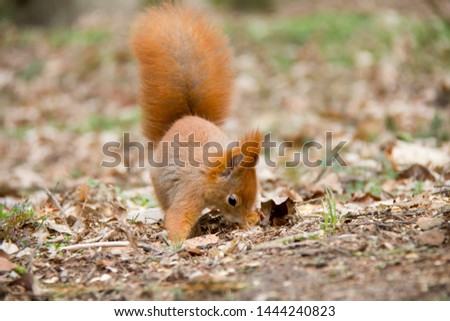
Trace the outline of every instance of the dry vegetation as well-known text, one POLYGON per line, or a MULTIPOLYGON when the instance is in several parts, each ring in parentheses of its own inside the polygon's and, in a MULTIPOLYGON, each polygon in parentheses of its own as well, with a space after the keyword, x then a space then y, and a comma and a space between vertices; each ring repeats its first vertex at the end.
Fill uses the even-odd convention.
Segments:
MULTIPOLYGON (((101 167, 103 143, 114 140, 121 141, 124 132, 130 132, 132 139, 144 142, 139 129, 137 66, 127 45, 128 21, 111 21, 109 16, 96 11, 79 17, 71 29, 19 27, 8 21, 0 21, 0 298, 8 300, 51 299, 161 299, 249 299, 253 300, 360 299, 450 299, 450 28, 448 23, 406 0, 392 10, 380 6, 377 11, 346 6, 312 7, 301 1, 287 1, 273 14, 236 15, 222 10, 215 16, 229 35, 235 51, 236 83, 233 116, 224 128, 233 137, 257 126, 278 141, 293 140, 295 147, 284 157, 273 157, 278 167, 259 166, 262 193, 263 225, 244 231, 228 225, 218 216, 203 216, 201 235, 182 244, 168 244, 160 224, 161 214, 151 189, 148 169, 137 167, 137 154, 131 153, 129 168, 123 165, 110 169, 101 167), (326 132, 333 132, 333 142, 347 141, 341 155, 349 166, 285 168, 285 161, 308 140, 324 142, 326 132)), ((324 155, 319 151, 311 156, 320 160, 324 155)))

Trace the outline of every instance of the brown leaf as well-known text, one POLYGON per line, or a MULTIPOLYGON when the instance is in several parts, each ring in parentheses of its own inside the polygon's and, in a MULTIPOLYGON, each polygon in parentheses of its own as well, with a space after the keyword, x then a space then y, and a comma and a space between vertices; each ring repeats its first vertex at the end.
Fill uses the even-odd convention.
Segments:
POLYGON ((15 264, 14 264, 7 259, 8 258, 0 257, 0 272, 9 272, 15 268, 15 264))
POLYGON ((10 285, 19 285, 23 286, 26 290, 31 292, 35 295, 40 295, 42 294, 42 290, 39 286, 31 273, 27 272, 18 279, 11 282, 10 285))
POLYGON ((207 247, 205 246, 217 244, 219 238, 217 235, 213 234, 208 234, 210 235, 206 235, 193 238, 184 241, 183 245, 187 247, 188 248, 207 247))
POLYGON ((296 214, 295 203, 291 198, 287 197, 281 198, 274 198, 261 203, 261 210, 266 218, 260 224, 264 226, 269 224, 273 226, 281 226, 287 224, 288 220, 288 216, 296 214))
POLYGON ((420 217, 417 222, 421 230, 429 230, 433 228, 438 227, 444 223, 444 221, 443 219, 438 217, 432 218, 424 217, 420 217))
POLYGON ((289 189, 288 195, 289 193, 289 198, 290 198, 295 202, 301 202, 303 201, 303 197, 296 192, 296 191, 291 189, 290 191, 289 189))
POLYGON ((68 234, 72 236, 74 236, 76 235, 67 225, 59 224, 54 221, 49 219, 45 221, 45 225, 49 228, 57 232, 62 233, 68 234))
POLYGON ((241 239, 239 238, 235 238, 229 244, 228 243, 224 249, 224 253, 229 254, 233 253, 237 248, 241 239))
POLYGON ((419 164, 415 164, 400 172, 398 176, 399 179, 404 179, 413 178, 420 181, 429 180, 434 182, 435 180, 434 176, 431 173, 427 168, 419 164))
POLYGON ((0 258, 4 258, 8 259, 8 254, 4 251, 1 249, 0 250, 0 258))
POLYGON ((204 253, 203 252, 201 249, 197 248, 188 247, 186 251, 189 255, 194 256, 200 256, 204 253))
POLYGON ((84 203, 88 199, 89 193, 89 186, 85 184, 83 184, 79 186, 78 190, 79 196, 78 194, 79 201, 80 203, 84 203))
POLYGON ((366 193, 364 194, 353 194, 351 198, 348 202, 351 203, 358 203, 369 204, 374 202, 375 201, 380 201, 381 199, 381 198, 370 193, 366 193))
POLYGON ((445 169, 442 175, 445 180, 450 180, 450 168, 446 168, 448 169, 445 169))
POLYGON ((418 240, 421 245, 432 246, 438 246, 442 244, 444 242, 445 238, 445 234, 441 230, 436 228, 436 229, 431 230, 423 232, 419 237, 418 240))

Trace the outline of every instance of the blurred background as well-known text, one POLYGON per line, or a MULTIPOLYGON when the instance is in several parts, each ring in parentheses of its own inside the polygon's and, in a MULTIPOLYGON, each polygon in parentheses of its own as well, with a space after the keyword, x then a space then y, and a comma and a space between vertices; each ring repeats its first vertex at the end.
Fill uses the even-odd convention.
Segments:
MULTIPOLYGON (((231 138, 236 138, 246 130, 257 126, 278 140, 291 140, 299 147, 308 140, 324 141, 326 131, 331 131, 335 140, 347 140, 344 151, 353 179, 338 192, 351 194, 355 189, 381 196, 383 181, 372 182, 385 167, 385 159, 390 160, 390 171, 383 174, 394 176, 402 164, 420 163, 450 180, 448 164, 450 129, 450 2, 442 0, 375 0, 369 1, 347 0, 191 0, 184 3, 203 7, 229 37, 235 54, 234 65, 236 76, 232 115, 224 128, 231 138)), ((140 132, 138 98, 139 87, 138 68, 128 44, 130 26, 135 15, 146 6, 158 1, 79 0, 0 0, 0 197, 23 196, 43 187, 62 189, 84 183, 91 178, 126 188, 149 185, 149 171, 134 167, 102 168, 102 144, 112 140, 121 141, 124 132, 130 132, 132 139, 145 142, 140 132)), ((289 169, 280 166, 263 174, 275 181, 277 186, 283 184, 300 188, 311 183, 308 169, 301 167, 289 169)), ((131 166, 137 162, 136 155, 132 155, 131 166)))

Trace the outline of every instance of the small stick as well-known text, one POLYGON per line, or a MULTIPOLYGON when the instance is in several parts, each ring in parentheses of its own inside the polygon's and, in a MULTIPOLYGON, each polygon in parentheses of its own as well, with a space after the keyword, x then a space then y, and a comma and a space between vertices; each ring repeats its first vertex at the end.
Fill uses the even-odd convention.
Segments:
POLYGON ((295 205, 300 205, 310 203, 312 203, 323 199, 323 197, 315 197, 317 198, 313 198, 306 201, 294 202, 297 204, 295 205))
MULTIPOLYGON (((130 242, 128 241, 112 241, 110 242, 102 242, 86 243, 70 245, 61 248, 58 250, 76 250, 89 248, 110 247, 126 247, 130 246, 130 242)), ((161 255, 162 251, 148 244, 140 242, 138 242, 137 245, 140 248, 154 252, 161 255)))
MULTIPOLYGON (((83 241, 86 245, 88 243, 92 243, 99 242, 101 240, 106 240, 117 231, 115 230, 110 230, 110 231, 103 235, 93 238, 87 240, 83 240, 83 241)), ((81 244, 83 244, 82 242, 81 244)))
POLYGON ((45 190, 47 194, 52 200, 53 202, 57 207, 60 211, 61 215, 65 217, 65 212, 62 208, 58 201, 50 190, 46 187, 44 187, 45 190))
POLYGON ((276 248, 280 246, 286 245, 290 245, 293 243, 297 243, 297 241, 305 239, 305 240, 310 239, 312 238, 314 241, 314 238, 319 236, 319 232, 315 231, 317 232, 307 233, 300 233, 293 235, 288 236, 279 238, 258 244, 252 248, 256 251, 270 249, 275 247, 276 248))

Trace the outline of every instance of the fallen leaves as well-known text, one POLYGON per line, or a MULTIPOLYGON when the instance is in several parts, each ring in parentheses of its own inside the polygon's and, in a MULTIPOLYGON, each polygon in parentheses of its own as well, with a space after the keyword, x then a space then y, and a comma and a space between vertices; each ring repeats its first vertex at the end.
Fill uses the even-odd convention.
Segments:
POLYGON ((47 219, 45 222, 46 227, 57 232, 73 236, 77 235, 65 224, 60 224, 56 223, 55 218, 51 219, 47 219))
POLYGON ((421 233, 418 238, 419 244, 429 246, 439 246, 443 243, 445 239, 445 235, 444 232, 439 229, 431 229, 433 230, 426 231, 421 233))
POLYGON ((13 243, 5 241, 2 242, 0 250, 1 249, 5 253, 8 255, 15 253, 19 251, 19 248, 13 243))
MULTIPOLYGON (((252 276, 265 267, 282 253, 294 253, 302 258, 298 266, 309 269, 333 270, 333 260, 346 261, 371 255, 377 256, 377 269, 386 269, 392 266, 400 266, 405 262, 417 262, 424 254, 416 249, 410 240, 415 240, 416 246, 426 246, 439 251, 447 244, 445 233, 448 205, 444 194, 436 194, 431 191, 412 197, 399 197, 395 200, 377 201, 371 196, 363 196, 361 202, 356 196, 345 204, 340 202, 336 205, 341 216, 338 232, 333 236, 327 236, 321 228, 323 212, 320 199, 304 201, 293 192, 279 192, 288 196, 273 196, 261 203, 268 225, 244 230, 222 230, 212 234, 205 234, 185 241, 179 248, 165 244, 158 220, 138 220, 133 216, 119 210, 129 199, 113 189, 96 186, 91 188, 81 204, 77 193, 67 193, 64 199, 56 194, 72 223, 68 224, 68 219, 49 215, 40 227, 46 231, 34 240, 46 246, 34 248, 37 243, 30 243, 28 247, 14 247, 13 242, 3 242, 2 246, 12 252, 12 259, 1 261, 3 269, 14 273, 14 266, 28 262, 32 256, 35 275, 8 277, 8 287, 21 287, 30 293, 43 293, 41 288, 47 290, 80 283, 90 288, 111 289, 123 284, 124 280, 136 287, 157 283, 161 290, 151 290, 151 297, 155 299, 180 297, 185 299, 223 295, 228 292, 239 293, 249 288, 249 283, 244 276, 252 276), (177 286, 180 292, 173 293, 167 290, 177 286), (99 199, 105 204, 104 213, 99 205, 99 199), (60 226, 70 227, 72 234, 60 226), (59 270, 52 268, 56 264, 59 270)), ((65 290, 65 298, 85 298, 88 294, 74 287, 72 292, 65 290)), ((125 292, 121 294, 128 298, 138 298, 149 295, 148 291, 125 292)), ((146 208, 135 204, 131 211, 147 212, 146 208)), ((348 273, 338 270, 339 275, 348 277, 348 273)), ((112 290, 111 297, 117 297, 118 293, 112 290)))
POLYGON ((424 173, 423 167, 434 169, 441 169, 447 166, 450 162, 450 155, 444 151, 415 143, 409 143, 401 141, 396 141, 390 148, 388 151, 388 159, 393 163, 395 168, 399 168, 402 166, 413 164, 419 164, 421 167, 416 166, 410 169, 410 173, 405 173, 410 175, 415 174, 424 175, 429 178, 426 168, 424 173))
POLYGON ((262 226, 268 225, 275 226, 281 226, 286 225, 289 221, 289 219, 295 219, 296 209, 294 200, 289 197, 276 197, 271 199, 261 202, 261 210, 264 216, 264 218, 261 223, 262 226))
POLYGON ((439 217, 431 217, 433 218, 425 217, 419 217, 417 223, 420 229, 425 231, 440 226, 445 222, 443 218, 439 217))
POLYGON ((164 214, 161 208, 138 208, 136 209, 129 209, 128 212, 127 217, 129 220, 133 220, 135 222, 142 222, 146 224, 150 224, 158 222, 162 222, 164 217, 164 214))
POLYGON ((433 182, 436 180, 435 178, 427 168, 422 165, 418 164, 414 164, 399 173, 398 176, 399 179, 406 179, 411 178, 422 181, 429 180, 433 182))
POLYGON ((444 225, 445 221, 442 217, 420 217, 417 221, 418 226, 422 231, 418 237, 418 242, 420 245, 431 246, 440 246, 445 241, 446 237, 446 233, 440 227, 444 225))
POLYGON ((12 271, 15 267, 15 266, 16 265, 11 262, 5 257, 0 257, 0 272, 8 272, 12 271))
MULTIPOLYGON (((125 130, 138 136, 137 69, 124 48, 123 32, 111 37, 99 54, 80 43, 54 49, 45 29, 36 31, 36 40, 15 29, 12 41, 0 54, 0 102, 12 108, 0 111, 2 122, 0 181, 1 210, 0 299, 39 299, 39 282, 50 299, 207 299, 240 298, 246 290, 250 299, 310 298, 321 294, 324 299, 368 298, 376 292, 398 299, 404 293, 415 293, 419 299, 423 293, 414 288, 429 287, 434 298, 448 297, 448 267, 450 172, 448 133, 448 84, 441 86, 446 71, 433 65, 433 71, 421 70, 420 77, 411 77, 410 60, 417 58, 409 46, 414 34, 395 33, 395 49, 378 56, 366 48, 358 48, 349 58, 352 68, 346 68, 338 62, 327 63, 316 43, 307 41, 300 46, 289 42, 287 51, 266 52, 239 32, 236 40, 251 44, 243 54, 237 50, 236 65, 237 70, 236 107, 225 128, 225 132, 236 134, 254 125, 273 133, 273 138, 290 138, 297 147, 308 141, 323 142, 324 132, 333 131, 333 139, 347 141, 341 155, 350 167, 308 168, 302 165, 291 169, 281 166, 284 157, 277 157, 277 167, 257 166, 264 198, 261 204, 262 225, 244 230, 224 222, 217 212, 202 216, 198 235, 178 247, 166 242, 162 225, 163 213, 155 200, 147 170, 123 166, 107 169, 100 167, 103 143, 119 140, 125 130), (324 209, 321 204, 326 187, 334 191, 340 219, 336 233, 328 236, 322 229, 324 209), (374 288, 387 275, 404 284, 413 284, 414 280, 403 279, 408 272, 414 277, 421 271, 420 286, 393 291, 390 282, 378 290, 357 291, 367 284, 374 288), (20 75, 37 59, 42 62, 42 72, 25 81, 20 75), (22 196, 29 197, 31 204, 15 207, 15 203, 24 204, 22 196), (52 194, 42 190, 42 186, 52 186, 52 194), (278 69, 279 56, 287 68, 278 69), (82 52, 81 61, 72 60, 82 52), (278 61, 265 61, 274 55, 278 61), (399 74, 400 67, 409 69, 399 74)), ((269 26, 274 17, 263 17, 258 24, 269 26)), ((312 150, 311 160, 323 159, 324 155, 312 150)), ((135 153, 130 153, 130 165, 140 161, 135 153)), ((97 27, 108 30, 113 24, 101 24, 97 27)), ((287 150, 287 157, 297 150, 287 150)))
POLYGON ((218 240, 219 242, 219 238, 218 236, 214 234, 209 234, 211 235, 206 235, 189 239, 183 242, 183 246, 185 246, 189 248, 201 248, 217 244, 218 240))

